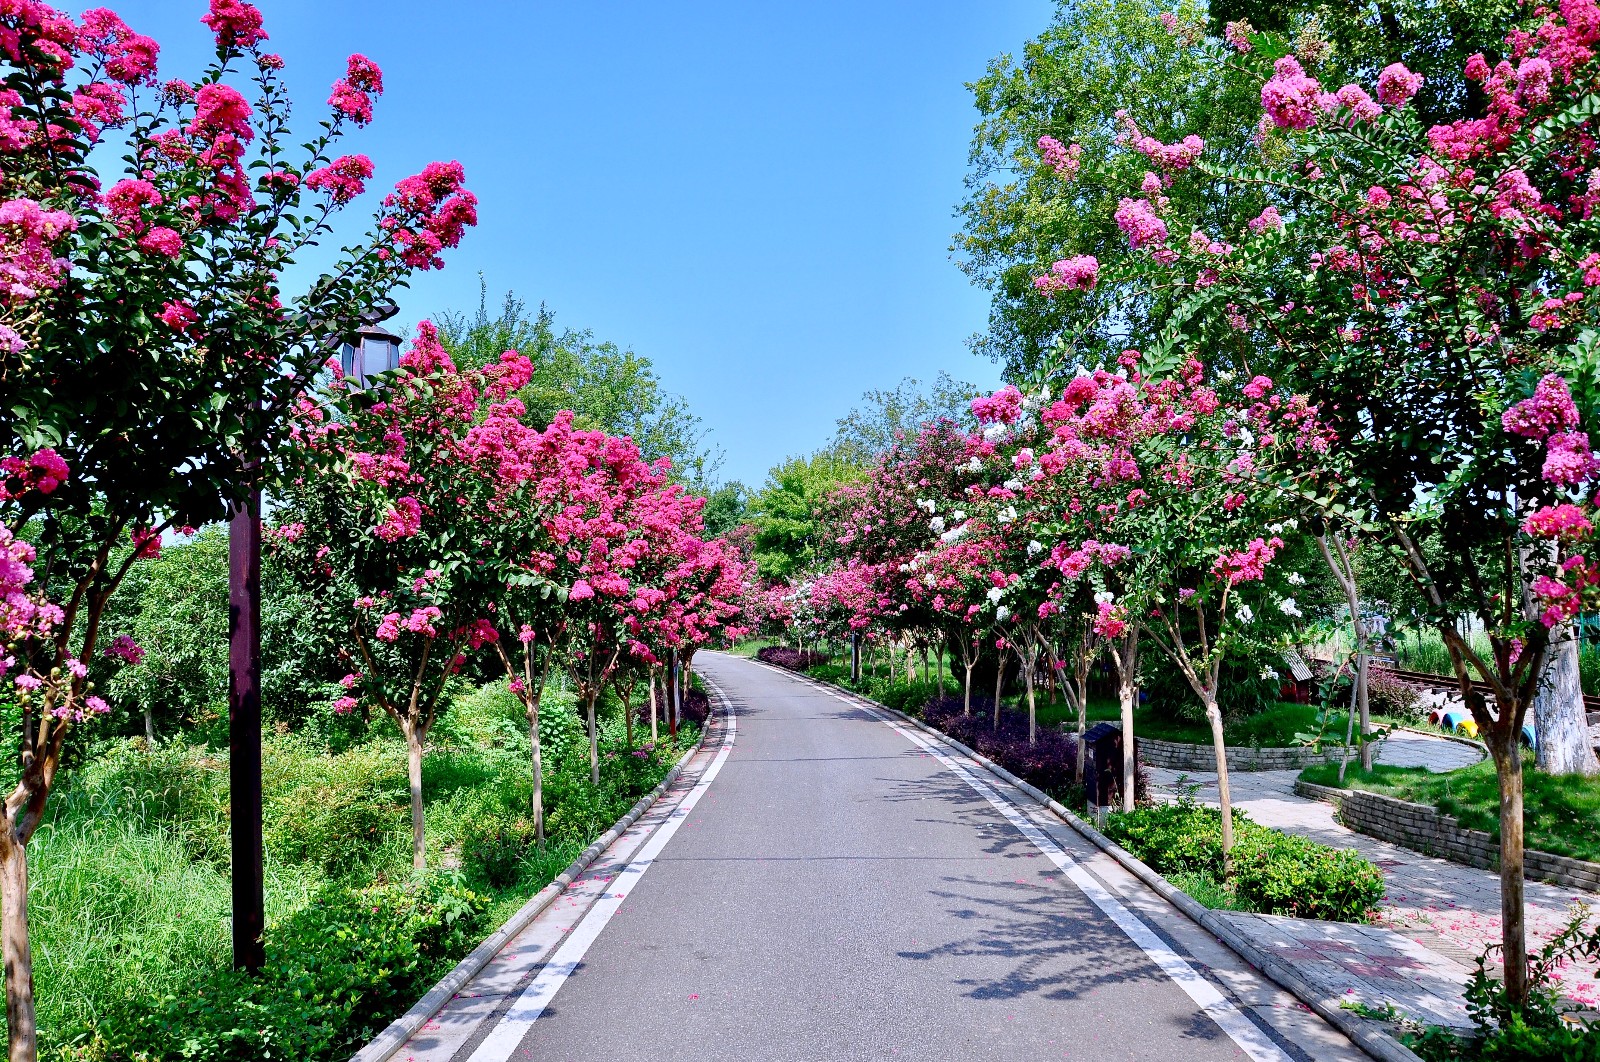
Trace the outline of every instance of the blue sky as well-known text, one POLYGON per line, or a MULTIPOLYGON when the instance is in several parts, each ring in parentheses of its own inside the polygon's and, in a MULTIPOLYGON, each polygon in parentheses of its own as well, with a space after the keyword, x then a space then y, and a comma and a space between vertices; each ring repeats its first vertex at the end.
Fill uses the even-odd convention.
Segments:
MULTIPOLYGON (((376 122, 345 144, 374 158, 384 188, 434 158, 459 158, 480 201, 480 223, 438 274, 423 275, 401 299, 403 322, 476 303, 480 270, 495 298, 509 287, 531 303, 548 302, 561 325, 585 327, 651 358, 668 388, 685 395, 727 456, 723 477, 759 484, 773 462, 820 445, 863 390, 944 371, 986 386, 998 383, 997 368, 966 351, 965 338, 984 326, 988 299, 955 268, 948 251, 975 112, 963 83, 980 76, 988 59, 1042 31, 1054 6, 1046 0, 921 0, 789 3, 481 2, 354 3, 260 0, 273 49, 284 55, 300 127, 309 131, 348 52, 366 53, 386 71, 376 122)), ((134 28, 163 42, 162 75, 194 77, 210 50, 204 0, 126 0, 112 5, 134 28)), ((356 239, 362 212, 352 206, 343 235, 356 239)))

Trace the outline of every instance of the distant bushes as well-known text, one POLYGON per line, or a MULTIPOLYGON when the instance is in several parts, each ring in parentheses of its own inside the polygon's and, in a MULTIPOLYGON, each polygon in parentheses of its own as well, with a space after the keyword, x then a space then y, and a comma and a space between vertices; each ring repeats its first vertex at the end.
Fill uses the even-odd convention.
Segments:
POLYGON ((800 650, 778 646, 766 646, 757 651, 756 658, 763 662, 795 671, 804 671, 817 665, 826 663, 830 658, 828 654, 812 650, 800 650))

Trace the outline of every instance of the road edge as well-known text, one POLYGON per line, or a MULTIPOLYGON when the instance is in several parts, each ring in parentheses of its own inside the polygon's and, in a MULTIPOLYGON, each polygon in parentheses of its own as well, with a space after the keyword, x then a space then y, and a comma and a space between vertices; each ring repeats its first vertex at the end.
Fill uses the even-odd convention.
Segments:
POLYGON ((694 745, 683 753, 656 788, 639 799, 629 811, 591 844, 560 874, 531 898, 490 936, 486 938, 402 1015, 393 1021, 351 1058, 349 1062, 388 1062, 420 1028, 440 1012, 468 982, 485 968, 507 943, 545 911, 613 843, 656 804, 681 774, 691 758, 701 752, 714 715, 708 717, 694 745))
POLYGON ((1112 858, 1252 966, 1342 1032, 1363 1051, 1381 1062, 1422 1062, 1420 1057, 1378 1026, 1339 1005, 1340 1001, 1319 992, 1285 963, 1253 944, 1230 924, 1174 886, 1170 882, 1050 796, 993 761, 946 734, 905 713, 845 688, 821 682, 805 674, 752 659, 756 663, 825 690, 855 699, 926 732, 968 756, 991 773, 1033 798, 1112 858))

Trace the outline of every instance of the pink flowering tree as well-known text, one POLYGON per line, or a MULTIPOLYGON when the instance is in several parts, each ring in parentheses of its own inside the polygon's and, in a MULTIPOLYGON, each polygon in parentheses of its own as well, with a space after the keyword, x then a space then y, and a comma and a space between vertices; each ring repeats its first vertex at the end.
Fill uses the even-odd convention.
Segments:
MULTIPOLYGON (((283 280, 308 248, 337 239, 337 216, 375 173, 370 159, 338 153, 344 136, 371 121, 384 76, 370 59, 353 55, 332 90, 318 130, 294 132, 282 58, 267 51, 261 12, 241 0, 213 0, 204 21, 216 36, 216 60, 192 79, 161 77, 158 44, 103 7, 72 18, 37 0, 0 4, 0 401, 8 413, 0 454, 44 464, 40 487, 0 502, 8 535, 28 523, 49 597, 61 603, 60 621, 13 645, 11 677, 70 677, 52 704, 94 710, 82 673, 99 654, 102 615, 132 562, 158 549, 163 530, 218 519, 256 487, 278 453, 295 398, 321 367, 329 340, 346 334, 414 270, 435 268, 476 215, 456 164, 436 164, 385 198, 367 232, 297 290, 286 290, 283 280)), ((11 807, 34 809, 0 828, 0 881, 3 885, 10 1058, 32 1062, 36 1052, 25 900, 26 845, 49 793, 70 711, 26 770, 11 807)), ((34 714, 44 702, 41 688, 27 692, 34 714)), ((36 713, 24 725, 38 735, 36 713)))
POLYGON ((531 365, 511 351, 492 367, 468 373, 458 372, 426 320, 389 383, 363 391, 336 377, 321 403, 302 399, 294 475, 283 491, 272 547, 319 606, 315 617, 350 670, 343 680, 348 692, 335 709, 352 710, 363 702, 379 707, 398 727, 407 744, 415 868, 426 868, 422 766, 427 737, 443 704, 446 684, 473 652, 499 639, 495 606, 502 598, 508 568, 522 561, 529 545, 504 518, 515 506, 508 494, 522 483, 510 477, 499 449, 487 445, 480 422, 507 413, 511 394, 529 381, 531 365))
POLYGON ((1501 792, 1500 854, 1505 985, 1513 1002, 1525 999, 1528 985, 1523 907, 1522 760, 1518 744, 1526 716, 1538 702, 1542 747, 1577 731, 1572 642, 1563 630, 1564 608, 1581 563, 1562 572, 1563 505, 1596 474, 1588 436, 1600 336, 1593 319, 1600 260, 1592 217, 1597 198, 1593 95, 1600 82, 1600 8, 1590 0, 1537 8, 1508 37, 1499 63, 1474 55, 1462 70, 1482 108, 1425 128, 1410 105, 1422 78, 1396 63, 1370 85, 1321 85, 1314 60, 1265 35, 1250 35, 1251 50, 1230 60, 1258 74, 1264 128, 1283 132, 1286 150, 1248 170, 1202 154, 1188 169, 1160 172, 1122 218, 1128 253, 1101 266, 1096 282, 1182 295, 1145 367, 1152 374, 1171 373, 1196 346, 1245 374, 1265 373, 1314 400, 1336 439, 1329 476, 1307 497, 1325 513, 1393 552, 1415 579, 1452 660, 1461 690, 1496 763, 1501 792), (1239 232, 1207 232, 1170 209, 1163 192, 1177 182, 1197 182, 1216 195, 1267 194, 1272 204, 1239 232), (1472 615, 1488 635, 1489 652, 1477 652, 1456 623, 1472 615))

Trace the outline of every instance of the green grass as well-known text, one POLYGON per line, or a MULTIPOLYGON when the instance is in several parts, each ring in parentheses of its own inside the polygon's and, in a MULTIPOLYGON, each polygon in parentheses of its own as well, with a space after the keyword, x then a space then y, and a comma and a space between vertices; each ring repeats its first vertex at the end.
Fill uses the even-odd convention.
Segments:
POLYGON ((1168 882, 1208 909, 1234 911, 1249 911, 1249 905, 1240 900, 1236 893, 1209 872, 1181 871, 1166 875, 1168 882))
MULTIPOLYGON (((1256 715, 1224 722, 1224 736, 1229 746, 1291 747, 1297 744, 1296 734, 1316 732, 1317 707, 1283 702, 1256 715)), ((1210 745, 1213 736, 1206 721, 1172 717, 1146 704, 1134 709, 1135 736, 1168 741, 1210 745)), ((1063 702, 1041 703, 1035 711, 1041 725, 1076 726, 1076 711, 1063 702)), ((1120 707, 1115 700, 1092 698, 1087 713, 1089 723, 1120 720, 1120 707)), ((1347 717, 1341 712, 1330 720, 1325 732, 1326 740, 1333 744, 1342 744, 1347 717)))
MULTIPOLYGON (((1525 790, 1524 828, 1527 847, 1553 854, 1600 862, 1600 778, 1550 775, 1533 770, 1532 757, 1525 757, 1523 774, 1525 790)), ((1498 838, 1498 785, 1493 763, 1487 761, 1447 773, 1434 774, 1423 769, 1377 766, 1370 773, 1353 767, 1346 773, 1345 788, 1364 789, 1435 808, 1458 819, 1462 826, 1485 831, 1498 838)), ((1300 778, 1315 784, 1338 788, 1337 765, 1308 766, 1300 778)))
MULTIPOLYGON (((51 1062, 97 1058, 93 1037, 104 1016, 127 1012, 129 1003, 181 995, 230 963, 226 755, 201 747, 120 743, 106 746, 66 777, 51 801, 49 817, 29 845, 31 926, 42 1055, 51 1062)), ((602 726, 602 787, 588 783, 587 741, 566 694, 554 690, 545 700, 546 806, 551 839, 544 850, 518 843, 531 789, 528 737, 519 702, 500 683, 459 695, 437 726, 423 763, 430 866, 458 866, 468 886, 490 900, 481 931, 488 933, 551 880, 658 779, 697 736, 692 726, 680 731, 679 749, 664 748, 643 759, 625 751, 621 714, 613 711, 602 726)), ((405 745, 380 726, 369 738, 336 755, 293 736, 268 738, 263 747, 268 923, 273 927, 293 920, 324 887, 356 889, 411 877, 405 745)))

